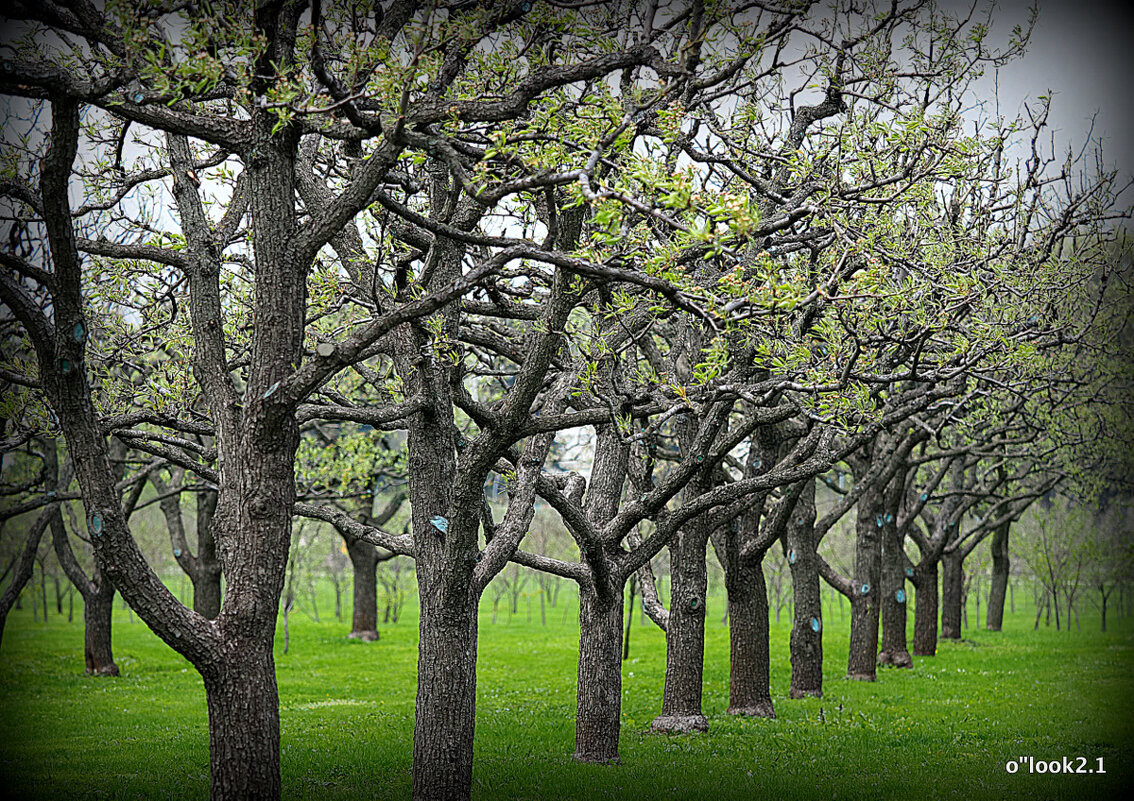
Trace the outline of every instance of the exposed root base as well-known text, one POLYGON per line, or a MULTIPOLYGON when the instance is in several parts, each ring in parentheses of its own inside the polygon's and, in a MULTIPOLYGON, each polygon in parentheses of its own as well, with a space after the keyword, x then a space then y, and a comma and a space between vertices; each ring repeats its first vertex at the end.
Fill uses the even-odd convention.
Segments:
POLYGON ((912 658, 908 651, 904 651, 881 652, 878 657, 878 664, 896 668, 913 668, 913 662, 912 658))
POLYGON ((352 631, 347 637, 351 639, 359 639, 365 642, 370 642, 377 641, 381 638, 379 632, 375 630, 365 630, 363 631, 352 631))
POLYGON ((914 656, 925 656, 932 657, 936 656, 936 649, 919 649, 915 647, 912 652, 914 656))
POLYGON ((656 733, 683 734, 699 732, 704 733, 708 731, 708 719, 703 715, 686 715, 684 716, 659 716, 652 721, 650 730, 656 733))
POLYGON ((821 698, 823 697, 823 693, 821 689, 799 689, 792 687, 789 691, 789 698, 794 699, 799 699, 808 697, 821 698))
POLYGON ((87 675, 98 677, 117 677, 121 675, 118 667, 115 663, 110 665, 98 668, 87 668, 86 671, 87 675))
POLYGON ((860 673, 848 673, 845 679, 856 681, 872 682, 876 681, 876 677, 874 674, 860 673))
POLYGON ((620 757, 616 755, 612 757, 603 757, 591 756, 575 752, 572 756, 573 761, 584 764, 605 765, 620 765, 621 761, 620 757))
POLYGON ((757 717, 771 719, 776 719, 776 714, 771 700, 753 705, 741 706, 730 706, 727 711, 730 715, 757 717))

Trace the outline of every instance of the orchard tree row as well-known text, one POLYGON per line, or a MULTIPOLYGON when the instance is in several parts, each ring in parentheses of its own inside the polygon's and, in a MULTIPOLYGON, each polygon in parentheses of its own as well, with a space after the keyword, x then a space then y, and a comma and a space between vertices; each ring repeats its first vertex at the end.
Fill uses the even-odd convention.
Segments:
POLYGON ((511 562, 576 582, 579 592, 577 760, 618 760, 624 592, 632 578, 668 643, 665 689, 656 731, 704 730, 701 696, 708 548, 724 567, 731 632, 731 711, 773 715, 768 685, 768 604, 761 563, 776 542, 785 549, 793 584, 792 695, 821 693, 821 580, 846 597, 852 610, 848 676, 873 681, 878 663, 909 664, 905 585, 917 589, 912 652, 933 654, 938 636, 959 636, 963 561, 985 537, 1003 554, 1012 522, 1063 482, 1084 493, 1123 473, 1129 381, 1123 351, 1128 270, 1116 176, 1046 142, 1046 100, 1018 120, 973 115, 976 81, 1025 49, 1029 20, 993 38, 990 18, 911 1, 883 4, 460 2, 15 2, 0 55, 0 91, 9 106, 0 176, 7 244, 0 249, 4 453, 21 513, 35 512, 14 578, 26 577, 48 529, 59 561, 84 598, 89 631, 107 626, 114 593, 201 674, 208 703, 213 798, 280 797, 279 712, 272 650, 297 518, 326 522, 343 536, 362 587, 388 553, 412 556, 421 614, 412 787, 415 799, 469 798, 472 773, 479 599, 511 562), (194 585, 193 608, 181 603, 146 560, 131 531, 132 513, 158 497, 177 561, 194 585), (844 515, 855 526, 854 568, 843 572, 820 556, 819 543, 844 515), (555 511, 576 547, 550 554, 530 532, 537 500, 555 511), (94 562, 84 570, 65 531, 63 506, 80 499, 94 562), (667 609, 657 597, 650 561, 668 548, 672 585, 667 609), (195 553, 181 517, 189 494, 197 508, 195 553), (820 518, 814 503, 819 482, 840 497, 820 518), (407 506, 405 530, 388 525, 407 506))

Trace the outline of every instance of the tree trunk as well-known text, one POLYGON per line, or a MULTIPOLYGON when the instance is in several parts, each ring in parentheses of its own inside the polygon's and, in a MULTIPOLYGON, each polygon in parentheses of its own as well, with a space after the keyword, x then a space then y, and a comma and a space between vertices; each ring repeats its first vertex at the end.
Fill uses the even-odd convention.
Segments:
POLYGON ((227 650, 229 656, 219 666, 203 670, 208 712, 211 773, 211 800, 216 801, 238 799, 278 799, 281 793, 279 708, 275 671, 270 642, 265 643, 258 637, 243 643, 232 643, 227 650))
POLYGON ((191 576, 193 587, 193 610, 209 619, 215 619, 220 613, 222 599, 221 584, 221 567, 218 558, 213 525, 218 501, 218 493, 214 491, 206 491, 198 494, 196 528, 198 540, 198 549, 195 574, 191 576))
POLYGON ((938 625, 938 571, 937 562, 927 566, 923 564, 913 578, 916 592, 915 599, 915 614, 913 648, 913 654, 920 656, 934 656, 936 652, 938 625))
POLYGON ((1001 631, 1002 627, 1005 601, 1007 593, 1010 566, 1009 553, 1009 523, 1004 523, 994 531, 991 543, 992 569, 991 585, 987 609, 986 628, 991 631, 1001 631))
POLYGON ((946 552, 942 557, 943 572, 942 589, 941 638, 960 640, 962 628, 963 575, 962 559, 960 553, 956 552, 946 552))
POLYGON ((882 641, 878 664, 901 668, 913 668, 913 662, 907 643, 907 598, 905 586, 905 573, 906 559, 903 545, 904 535, 890 519, 890 513, 882 530, 882 606, 881 610, 882 624, 882 641))
POLYGON ((353 597, 352 628, 349 637, 369 641, 376 641, 380 638, 377 626, 377 588, 376 583, 377 549, 372 544, 357 540, 352 540, 347 544, 348 554, 352 563, 353 577, 353 597))
POLYGON ((726 585, 730 631, 730 655, 729 714, 776 718, 770 691, 769 610, 766 585, 762 565, 764 552, 747 559, 739 560, 737 566, 726 574, 726 585))
POLYGON ((885 512, 882 508, 880 493, 872 490, 865 493, 859 501, 856 525, 855 567, 851 611, 851 630, 847 677, 856 680, 875 681, 877 664, 881 565, 881 534, 885 519, 885 512))
POLYGON ((792 517, 786 529, 785 544, 791 576, 794 602, 792 630, 790 640, 790 652, 792 671, 789 698, 822 697, 822 622, 821 589, 814 531, 815 516, 814 481, 810 481, 797 503, 792 517))
POLYGON ((708 531, 699 521, 693 521, 678 533, 671 547, 671 606, 666 635, 666 668, 662 712, 651 724, 652 731, 683 733, 708 730, 708 722, 701 709, 704 650, 705 599, 707 586, 706 555, 708 531))
POLYGON ((621 670, 622 607, 620 591, 616 597, 603 599, 589 586, 580 586, 580 632, 577 689, 576 749, 573 756, 577 761, 593 763, 619 762, 619 743, 622 687, 621 670))
POLYGON ((87 674, 99 676, 119 676, 119 669, 114 660, 112 650, 111 623, 115 593, 115 587, 103 576, 96 591, 84 594, 84 646, 85 668, 87 674))
POLYGON ((467 801, 471 793, 475 712, 477 630, 476 599, 470 596, 465 603, 442 606, 440 593, 425 591, 426 581, 421 597, 423 607, 419 627, 418 677, 413 745, 413 778, 412 796, 415 801, 467 801))
POLYGON ((221 572, 219 564, 214 561, 208 564, 202 563, 196 578, 192 580, 193 590, 193 609, 202 616, 214 620, 219 614, 221 606, 221 572))

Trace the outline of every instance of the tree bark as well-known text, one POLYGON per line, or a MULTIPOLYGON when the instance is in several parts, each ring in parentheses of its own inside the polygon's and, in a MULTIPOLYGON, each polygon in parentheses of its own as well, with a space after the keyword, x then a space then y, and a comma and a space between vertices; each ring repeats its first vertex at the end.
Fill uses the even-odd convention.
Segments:
POLYGON ((822 625, 821 592, 814 527, 816 517, 815 484, 813 479, 804 490, 796 506, 785 532, 785 545, 792 583, 794 603, 790 650, 792 669, 789 697, 795 699, 811 696, 822 697, 822 625))
POLYGON ((415 801, 463 801, 470 798, 472 778, 475 713, 477 626, 475 598, 470 597, 465 604, 441 605, 439 594, 423 592, 419 632, 418 676, 413 746, 413 779, 412 796, 415 801))
POLYGON ((734 569, 726 573, 730 644, 729 714, 776 718, 770 691, 769 609, 766 585, 762 565, 764 551, 753 557, 740 560, 734 569))
POLYGON ((708 722, 701 709, 704 651, 705 600, 707 585, 706 552, 709 532, 703 523, 694 520, 679 532, 670 547, 672 584, 670 614, 666 637, 666 670, 661 714, 650 724, 653 731, 683 733, 708 730, 708 722))
POLYGON ((622 685, 620 652, 623 625, 621 596, 602 597, 590 586, 583 584, 580 588, 580 632, 577 683, 577 708, 575 760, 591 763, 619 763, 619 745, 622 685))
POLYGON ((900 531, 892 518, 896 519, 898 511, 896 507, 891 506, 892 511, 887 514, 882 531, 882 602, 881 606, 882 630, 882 641, 878 664, 901 668, 913 668, 913 662, 907 643, 907 595, 905 587, 906 576, 905 571, 907 561, 903 545, 905 533, 900 531))
POLYGON ((913 578, 915 589, 915 613, 913 647, 913 654, 920 656, 934 656, 936 652, 938 625, 938 571, 937 562, 920 566, 913 578))
POLYGON ((960 639, 962 626, 963 578, 963 570, 962 557, 958 551, 943 553, 942 560, 943 572, 942 587, 941 637, 947 639, 960 639))
POLYGON ((377 629, 377 592, 376 569, 378 562, 378 554, 375 546, 357 539, 348 540, 347 548, 353 570, 352 628, 348 636, 366 641, 377 641, 380 635, 377 629))
POLYGON ((221 567, 218 559, 213 525, 218 501, 218 493, 214 491, 198 492, 196 526, 198 542, 195 575, 190 575, 193 586, 193 610, 207 619, 215 619, 220 612, 222 599, 221 588, 221 567))
POLYGON ((991 543, 992 571, 990 591, 986 616, 986 628, 991 631, 1001 631, 1010 569, 1009 550, 1009 539, 1010 523, 1006 522, 994 531, 991 543))
POLYGON ((234 642, 229 645, 226 656, 217 665, 202 671, 205 686, 209 723, 211 781, 211 799, 279 799, 281 792, 278 692, 271 646, 259 636, 244 642, 234 642))
POLYGON ((119 669, 114 660, 112 651, 111 622, 115 589, 109 581, 101 580, 93 591, 84 594, 84 647, 85 669, 87 674, 99 676, 119 676, 119 669))
POLYGON ((851 607, 851 629, 847 677, 856 680, 875 681, 877 664, 881 567, 881 531, 886 522, 879 491, 869 489, 859 501, 856 523, 855 566, 851 607))

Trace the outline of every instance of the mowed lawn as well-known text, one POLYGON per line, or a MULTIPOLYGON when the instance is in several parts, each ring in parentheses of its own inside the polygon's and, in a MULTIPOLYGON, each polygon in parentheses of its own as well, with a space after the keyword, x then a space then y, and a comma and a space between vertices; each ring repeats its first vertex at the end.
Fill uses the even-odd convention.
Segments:
MULTIPOLYGON (((1134 776, 1134 618, 1112 620, 1110 633, 1099 633, 1097 618, 1084 614, 1082 631, 1032 630, 1033 612, 1019 603, 1000 634, 970 627, 961 642, 943 642, 935 658, 918 658, 914 670, 880 670, 877 684, 844 681, 849 620, 834 607, 825 611, 825 698, 789 701, 789 615, 773 627, 773 688, 777 720, 737 719, 726 714, 728 691, 728 629, 720 624, 724 599, 710 599, 704 708, 711 721, 709 735, 669 737, 645 733, 660 705, 664 674, 664 635, 635 612, 630 659, 624 663, 622 765, 598 767, 572 763, 578 609, 565 591, 541 626, 537 602, 530 621, 523 601, 517 616, 501 613, 495 625, 487 601, 481 619, 474 797, 481 799, 884 799, 1117 798, 1134 776), (1043 761, 1084 756, 1089 769, 1102 757, 1105 775, 1028 775, 1026 766, 1012 776, 1004 765, 1021 756, 1043 761)), ((114 646, 123 677, 97 680, 82 675, 82 624, 53 614, 48 623, 34 622, 28 605, 11 615, 0 652, 0 796, 33 799, 111 798, 203 799, 208 793, 207 721, 203 688, 194 670, 123 611, 116 612, 114 646)), ((381 642, 365 644, 345 638, 348 624, 325 614, 321 624, 293 612, 289 653, 282 654, 282 625, 276 651, 281 703, 284 796, 293 799, 408 799, 417 632, 415 609, 409 608, 397 624, 383 626, 381 642)))

